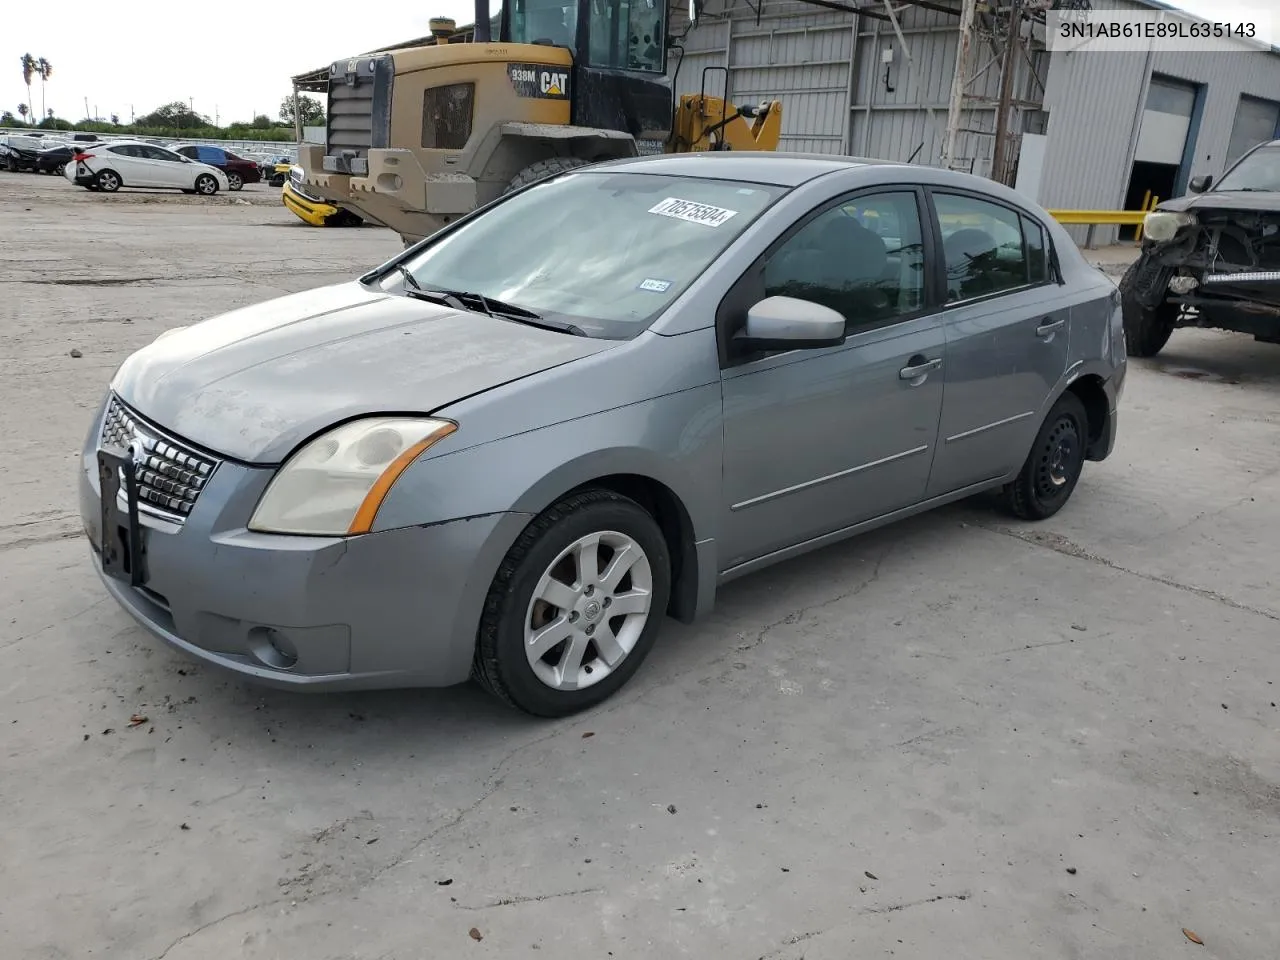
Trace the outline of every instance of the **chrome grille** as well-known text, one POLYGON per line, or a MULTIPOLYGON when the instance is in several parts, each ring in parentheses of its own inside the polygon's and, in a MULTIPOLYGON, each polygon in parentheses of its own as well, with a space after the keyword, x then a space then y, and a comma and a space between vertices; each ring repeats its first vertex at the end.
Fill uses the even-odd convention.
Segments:
POLYGON ((102 446, 132 452, 140 509, 172 520, 183 520, 190 513, 199 495, 218 465, 218 460, 210 455, 198 452, 168 436, 158 428, 136 416, 113 396, 109 401, 101 433, 102 446))

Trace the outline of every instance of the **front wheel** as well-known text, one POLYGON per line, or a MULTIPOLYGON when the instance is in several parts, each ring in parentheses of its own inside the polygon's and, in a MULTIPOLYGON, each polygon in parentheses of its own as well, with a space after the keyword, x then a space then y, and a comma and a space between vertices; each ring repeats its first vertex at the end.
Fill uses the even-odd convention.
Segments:
POLYGON ((1144 256, 1130 265, 1118 284, 1121 294, 1123 323, 1127 354, 1137 357, 1153 357, 1166 345, 1175 326, 1179 308, 1175 305, 1164 302, 1162 293, 1161 302, 1152 308, 1139 301, 1139 293, 1150 283, 1162 281, 1162 272, 1158 266, 1147 262, 1144 256))
POLYGON ((1016 479, 1004 488, 1006 506, 1018 518, 1031 521, 1047 519, 1055 514, 1067 503, 1082 473, 1089 436, 1088 418, 1084 405, 1074 393, 1069 392, 1062 395, 1050 410, 1016 479))
POLYGON ((605 700, 626 683, 644 660, 659 632, 670 592, 670 562, 666 542, 654 518, 637 503, 610 490, 591 489, 565 497, 534 519, 517 539, 497 572, 486 599, 478 633, 473 675, 486 689, 521 710, 538 716, 555 717, 570 715, 605 700))
POLYGON ((218 188, 218 184, 215 178, 210 174, 202 174, 196 180, 194 186, 197 193, 204 196, 211 196, 217 193, 218 188))
POLYGON ((228 180, 228 186, 230 191, 237 191, 241 190, 244 184, 243 177, 238 173, 229 171, 226 175, 228 180))

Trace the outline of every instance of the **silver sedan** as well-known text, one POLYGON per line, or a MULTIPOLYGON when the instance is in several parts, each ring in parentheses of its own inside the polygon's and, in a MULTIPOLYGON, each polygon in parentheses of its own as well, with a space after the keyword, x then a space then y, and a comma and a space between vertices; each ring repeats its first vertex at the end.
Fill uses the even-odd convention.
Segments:
POLYGON ((518 708, 547 717, 572 713, 609 697, 638 670, 668 614, 687 622, 711 610, 720 583, 899 518, 994 488, 1019 518, 1047 518, 1068 502, 1085 463, 1111 454, 1126 363, 1118 293, 1045 211, 1003 186, 951 171, 833 157, 717 153, 627 160, 592 166, 526 188, 450 226, 355 281, 291 295, 167 333, 129 358, 114 377, 84 444, 79 488, 84 522, 106 590, 153 635, 191 656, 277 687, 326 689, 451 685, 473 678, 518 708))

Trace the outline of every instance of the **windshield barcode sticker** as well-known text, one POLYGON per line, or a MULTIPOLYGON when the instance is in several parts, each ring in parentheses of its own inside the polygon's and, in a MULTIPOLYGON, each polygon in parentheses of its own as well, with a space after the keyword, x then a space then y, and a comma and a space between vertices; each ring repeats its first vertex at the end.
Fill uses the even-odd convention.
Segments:
POLYGON ((666 198, 649 210, 650 214, 664 216, 712 227, 718 227, 736 215, 737 211, 677 198, 666 198))

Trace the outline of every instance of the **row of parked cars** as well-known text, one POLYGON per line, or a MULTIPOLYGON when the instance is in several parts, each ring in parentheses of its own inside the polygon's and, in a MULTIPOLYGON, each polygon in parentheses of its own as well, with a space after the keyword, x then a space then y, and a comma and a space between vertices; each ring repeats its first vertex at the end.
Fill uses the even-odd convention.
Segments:
POLYGON ((27 171, 62 176, 82 186, 110 191, 121 186, 174 187, 198 193, 213 193, 220 189, 239 191, 245 184, 265 181, 277 186, 284 183, 293 160, 290 156, 264 152, 246 156, 215 145, 192 143, 165 144, 159 141, 114 139, 105 141, 91 134, 75 134, 73 139, 34 135, 0 136, 0 166, 12 172, 27 171), (207 174, 210 179, 200 180, 201 174, 207 174), (211 169, 200 170, 182 164, 211 169))

